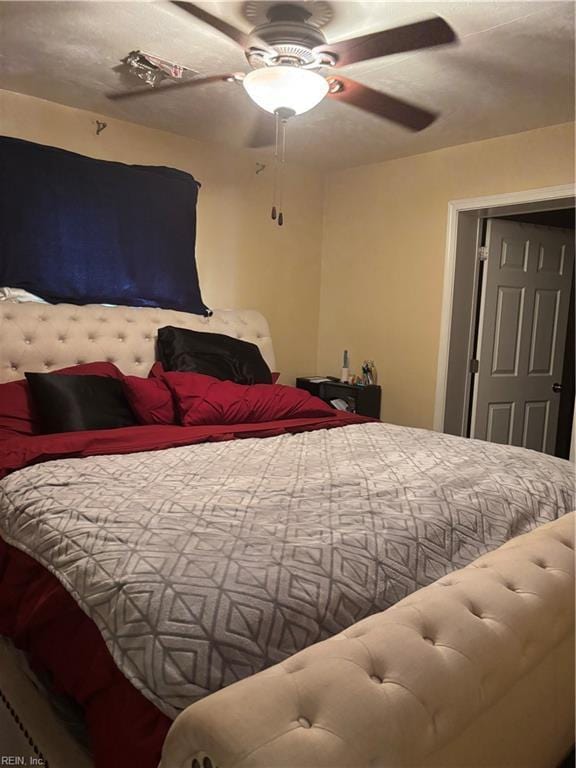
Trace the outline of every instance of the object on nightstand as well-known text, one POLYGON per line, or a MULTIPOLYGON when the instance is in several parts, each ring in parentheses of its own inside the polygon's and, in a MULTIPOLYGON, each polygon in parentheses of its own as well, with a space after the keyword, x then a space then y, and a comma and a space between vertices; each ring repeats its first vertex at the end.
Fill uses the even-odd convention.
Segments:
POLYGON ((378 382, 378 376, 376 367, 373 360, 365 360, 362 364, 362 384, 367 385, 376 385, 378 382))
POLYGON ((341 374, 341 379, 340 379, 342 383, 348 383, 349 377, 349 355, 347 350, 344 350, 342 367, 341 374))

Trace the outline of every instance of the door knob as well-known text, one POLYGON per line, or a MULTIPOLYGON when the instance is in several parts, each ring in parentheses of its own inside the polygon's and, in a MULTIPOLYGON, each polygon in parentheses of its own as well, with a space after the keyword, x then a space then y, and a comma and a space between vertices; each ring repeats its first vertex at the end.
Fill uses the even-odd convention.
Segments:
POLYGON ((552 389, 555 393, 559 393, 562 392, 563 388, 562 384, 557 382, 553 384, 552 389))

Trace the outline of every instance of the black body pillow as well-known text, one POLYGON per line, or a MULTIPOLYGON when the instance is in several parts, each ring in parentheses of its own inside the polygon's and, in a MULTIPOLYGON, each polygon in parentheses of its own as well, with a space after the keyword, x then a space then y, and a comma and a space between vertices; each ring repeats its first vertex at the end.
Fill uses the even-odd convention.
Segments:
POLYGON ((212 376, 221 380, 230 380, 240 384, 272 384, 272 374, 257 345, 222 334, 206 333, 168 326, 158 329, 158 357, 166 371, 188 371, 212 376))
POLYGON ((138 424, 125 396, 121 381, 110 377, 93 375, 68 375, 49 373, 25 373, 42 433, 52 433, 107 429, 131 426, 138 424))

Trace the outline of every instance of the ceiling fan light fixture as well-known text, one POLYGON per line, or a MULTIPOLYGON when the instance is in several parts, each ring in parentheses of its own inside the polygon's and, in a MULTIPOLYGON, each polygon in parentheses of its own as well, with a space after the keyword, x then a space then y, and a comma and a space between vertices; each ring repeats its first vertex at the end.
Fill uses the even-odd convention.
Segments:
POLYGON ((286 65, 278 65, 254 70, 247 74, 243 80, 243 84, 250 98, 263 109, 273 114, 280 109, 289 110, 297 114, 303 113, 318 105, 327 94, 329 89, 329 84, 323 76, 314 71, 286 65))

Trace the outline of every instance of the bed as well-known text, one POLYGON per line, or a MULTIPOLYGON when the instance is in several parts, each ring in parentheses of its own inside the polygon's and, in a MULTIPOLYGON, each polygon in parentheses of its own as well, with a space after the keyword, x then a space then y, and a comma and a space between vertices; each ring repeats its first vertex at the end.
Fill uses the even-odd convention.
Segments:
MULTIPOLYGON (((0 632, 26 651, 32 664, 50 673, 55 687, 84 706, 96 768, 157 766, 163 744, 162 768, 250 766, 425 765, 424 753, 409 750, 389 763, 375 747, 369 754, 349 747, 363 733, 360 721, 347 734, 342 722, 362 718, 374 741, 379 722, 354 701, 354 675, 338 666, 349 652, 333 653, 338 692, 350 690, 338 712, 337 726, 314 727, 314 716, 293 713, 285 688, 286 673, 320 663, 357 631, 390 634, 408 676, 416 658, 432 688, 442 684, 442 666, 401 639, 394 616, 450 616, 463 602, 461 590, 438 590, 455 570, 465 574, 466 592, 495 593, 499 627, 516 623, 531 641, 530 670, 549 658, 557 728, 529 765, 553 766, 569 746, 565 665, 570 634, 570 510, 575 507, 571 464, 543 454, 380 423, 334 412, 333 416, 270 423, 201 427, 134 427, 97 433, 11 439, 0 442, 0 463, 6 476, 0 483, 0 632), (494 573, 522 574, 536 598, 526 618, 494 588, 494 573), (533 557, 534 547, 544 550, 559 584, 545 582, 514 557, 533 557), (339 746, 301 740, 303 732, 332 733, 339 746), (542 622, 555 626, 542 634, 542 622)), ((17 381, 25 371, 50 371, 91 361, 111 361, 125 373, 146 376, 154 360, 157 328, 170 325, 236 336, 257 344, 272 371, 276 367, 268 323, 255 311, 216 311, 210 319, 164 310, 5 302, 0 308, 0 381, 17 381)), ((514 669, 496 676, 498 683, 477 713, 504 699, 522 674, 514 669)), ((323 669, 310 671, 309 703, 328 695, 323 669)), ((497 657, 504 670, 514 654, 513 640, 500 637, 497 657)), ((443 671, 457 670, 470 691, 477 682, 456 662, 443 671)), ((401 726, 380 743, 408 742, 401 726)), ((413 727, 442 732, 414 716, 413 727)), ((523 711, 517 700, 509 709, 517 718, 523 711)), ((354 652, 346 663, 362 667, 354 652)), ((429 640, 421 620, 418 638, 429 640)), ((485 631, 469 626, 472 639, 485 631)), ((442 754, 428 744, 426 754, 442 754)), ((439 703, 447 691, 434 691, 439 703)))

